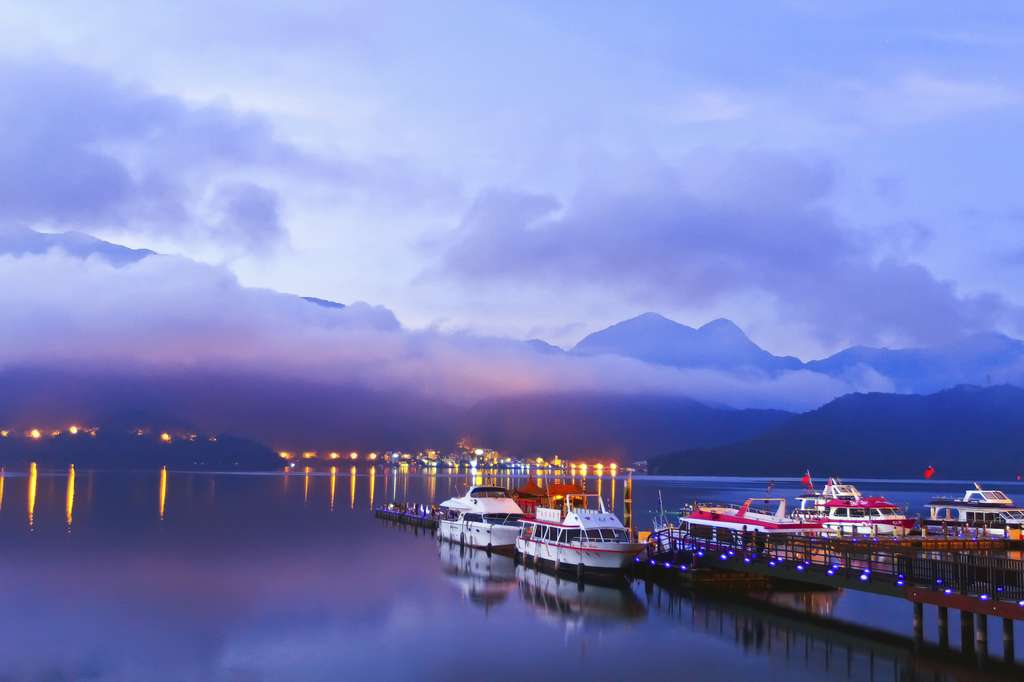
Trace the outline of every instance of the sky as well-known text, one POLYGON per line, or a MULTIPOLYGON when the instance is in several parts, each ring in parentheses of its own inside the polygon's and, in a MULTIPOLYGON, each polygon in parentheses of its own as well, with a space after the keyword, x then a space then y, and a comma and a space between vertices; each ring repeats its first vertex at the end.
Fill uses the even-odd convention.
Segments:
MULTIPOLYGON (((1024 247, 1017 150, 1024 148, 1024 15, 1018 3, 779 3, 729 4, 564 2, 393 2, 10 3, 0 9, 0 117, 7 135, 0 152, 0 229, 75 230, 210 266, 209 275, 134 272, 138 278, 191 277, 248 289, 298 293, 383 309, 421 337, 541 338, 567 348, 589 332, 650 309, 695 326, 720 316, 732 319, 771 352, 815 359, 850 344, 929 345, 984 329, 1024 335, 1024 247)), ((62 277, 61 260, 0 266, 18 285, 62 277)), ((82 288, 122 286, 93 279, 82 288)))

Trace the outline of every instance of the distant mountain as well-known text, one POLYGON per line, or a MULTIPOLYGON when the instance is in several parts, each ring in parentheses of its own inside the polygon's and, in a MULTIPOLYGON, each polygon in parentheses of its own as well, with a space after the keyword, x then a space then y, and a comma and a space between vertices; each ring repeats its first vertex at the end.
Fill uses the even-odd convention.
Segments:
POLYGON ((807 369, 837 377, 849 376, 869 368, 889 378, 897 392, 929 393, 960 384, 1020 383, 1024 375, 1024 342, 998 333, 978 333, 947 344, 929 348, 891 349, 856 346, 839 352, 827 358, 806 363, 807 369))
POLYGON ((651 460, 651 472, 666 474, 723 474, 777 476, 798 476, 808 469, 822 477, 832 474, 842 476, 919 477, 927 466, 934 465, 940 478, 963 478, 1012 479, 1024 472, 1024 389, 1006 385, 989 387, 961 386, 928 395, 858 394, 845 395, 816 410, 797 415, 751 439, 720 447, 687 449, 651 460))
POLYGON ((129 264, 156 253, 148 249, 135 249, 98 239, 82 232, 72 231, 57 233, 44 233, 25 228, 0 229, 0 254, 19 256, 30 254, 42 254, 54 249, 58 249, 78 258, 98 257, 118 266, 129 264))
POLYGON ((780 424, 791 417, 792 413, 774 410, 740 410, 711 407, 688 398, 671 396, 573 394, 536 395, 486 400, 475 405, 460 422, 459 433, 470 435, 474 441, 519 455, 530 455, 556 453, 564 457, 633 462, 673 448, 712 446, 750 438, 780 424))
POLYGON ((608 354, 628 357, 655 364, 684 368, 709 368, 723 370, 757 369, 768 373, 801 368, 802 362, 794 357, 773 355, 754 344, 737 325, 726 319, 716 319, 696 329, 676 322, 656 313, 646 313, 586 336, 570 352, 581 355, 597 355, 608 354))

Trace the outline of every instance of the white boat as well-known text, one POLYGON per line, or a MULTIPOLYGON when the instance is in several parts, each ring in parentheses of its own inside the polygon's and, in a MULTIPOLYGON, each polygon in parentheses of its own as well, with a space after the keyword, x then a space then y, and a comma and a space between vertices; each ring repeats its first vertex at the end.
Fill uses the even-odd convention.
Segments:
POLYGON ((587 572, 615 572, 623 570, 645 546, 632 541, 630 533, 614 514, 606 510, 603 500, 594 493, 572 492, 564 495, 555 495, 550 499, 561 507, 538 507, 534 516, 522 519, 520 535, 515 542, 517 556, 527 565, 540 564, 558 569, 574 570, 580 578, 587 572), (596 508, 590 508, 590 503, 594 503, 596 508))
POLYGON ((795 498, 801 505, 794 512, 794 516, 810 518, 821 518, 827 516, 827 503, 834 500, 842 500, 855 502, 863 497, 859 490, 853 485, 842 483, 838 478, 830 477, 821 492, 810 489, 806 494, 800 495, 795 498))
POLYGON ((468 546, 490 549, 510 548, 515 544, 520 528, 520 520, 523 515, 522 510, 503 488, 491 486, 475 486, 470 488, 464 496, 449 499, 440 504, 443 514, 438 523, 438 533, 442 539, 468 546))
POLYGON ((975 489, 965 491, 963 498, 934 498, 925 506, 929 511, 928 518, 923 522, 934 531, 944 528, 969 528, 978 529, 990 535, 1019 537, 1024 526, 1024 509, 1015 505, 1013 500, 1000 490, 985 490, 975 482, 975 489))

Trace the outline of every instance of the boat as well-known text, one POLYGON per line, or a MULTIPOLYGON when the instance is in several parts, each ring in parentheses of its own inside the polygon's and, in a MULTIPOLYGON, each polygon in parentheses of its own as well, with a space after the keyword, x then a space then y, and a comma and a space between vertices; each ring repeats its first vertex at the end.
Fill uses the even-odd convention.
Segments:
POLYGON ((786 498, 749 498, 740 505, 720 503, 696 503, 683 509, 681 513, 681 525, 692 535, 699 537, 717 536, 717 529, 726 529, 730 531, 753 532, 772 534, 811 534, 820 532, 822 528, 822 521, 817 519, 802 518, 786 515, 786 498))
POLYGON ((899 506, 883 497, 861 497, 855 500, 843 499, 832 499, 825 503, 825 516, 821 518, 824 531, 829 534, 844 535, 907 535, 916 525, 915 519, 909 518, 899 506))
POLYGON ((923 523, 931 530, 943 530, 947 528, 967 528, 976 529, 992 535, 1020 538, 1024 524, 1024 509, 1016 506, 1013 500, 1000 490, 986 490, 976 483, 973 490, 967 490, 962 498, 934 498, 925 506, 929 512, 923 523))
POLYGON ((494 486, 472 486, 464 496, 452 498, 440 504, 442 515, 438 523, 438 533, 442 539, 468 546, 490 549, 509 549, 515 544, 520 528, 520 520, 523 516, 522 510, 503 488, 494 486))
MULTIPOLYGON (((842 483, 838 478, 830 477, 821 491, 816 491, 812 488, 806 493, 795 498, 801 505, 793 511, 795 516, 807 518, 821 518, 827 515, 826 504, 832 500, 840 500, 855 501, 864 497, 854 485, 842 483)), ((806 479, 810 488, 809 474, 806 479)))
POLYGON ((515 541, 516 558, 554 568, 576 570, 578 578, 589 572, 605 573, 622 571, 645 546, 633 541, 630 532, 615 515, 607 510, 601 497, 594 493, 588 493, 573 485, 548 486, 546 504, 552 506, 537 506, 535 516, 522 518, 520 534, 515 541))

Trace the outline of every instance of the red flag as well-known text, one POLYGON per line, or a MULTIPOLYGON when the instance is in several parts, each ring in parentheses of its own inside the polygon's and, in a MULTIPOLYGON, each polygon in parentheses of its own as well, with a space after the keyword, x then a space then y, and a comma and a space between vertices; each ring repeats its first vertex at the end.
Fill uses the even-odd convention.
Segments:
POLYGON ((934 466, 930 465, 924 470, 923 475, 925 479, 931 479, 935 472, 934 466))
POLYGON ((802 483, 809 489, 813 490, 813 486, 809 470, 807 470, 801 480, 802 483))

